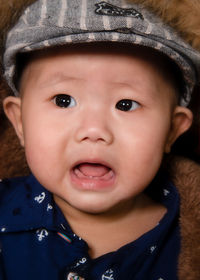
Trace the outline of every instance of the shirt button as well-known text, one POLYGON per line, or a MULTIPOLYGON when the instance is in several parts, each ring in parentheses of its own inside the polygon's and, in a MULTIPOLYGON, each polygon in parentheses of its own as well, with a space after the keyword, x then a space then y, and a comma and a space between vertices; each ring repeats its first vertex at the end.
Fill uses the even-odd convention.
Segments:
POLYGON ((77 273, 73 272, 70 272, 67 276, 66 280, 86 280, 84 278, 80 277, 77 273))

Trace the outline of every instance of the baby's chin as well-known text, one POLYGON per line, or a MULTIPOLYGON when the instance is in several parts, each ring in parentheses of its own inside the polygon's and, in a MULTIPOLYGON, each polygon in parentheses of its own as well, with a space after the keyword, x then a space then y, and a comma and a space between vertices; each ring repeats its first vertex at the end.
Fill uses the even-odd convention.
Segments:
POLYGON ((53 195, 56 203, 60 208, 65 215, 66 212, 66 216, 71 215, 92 215, 107 216, 111 216, 117 214, 126 202, 114 202, 113 199, 104 194, 106 196, 98 197, 98 195, 94 195, 94 194, 89 196, 83 195, 80 198, 76 197, 76 199, 62 198, 56 195, 53 195))

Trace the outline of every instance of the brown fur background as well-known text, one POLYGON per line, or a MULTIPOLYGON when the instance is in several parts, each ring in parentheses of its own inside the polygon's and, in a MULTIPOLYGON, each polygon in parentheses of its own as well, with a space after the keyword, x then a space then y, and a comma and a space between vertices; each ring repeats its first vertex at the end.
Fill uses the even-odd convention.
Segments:
POLYGON ((193 162, 187 159, 179 157, 180 158, 168 158, 169 162, 167 163, 168 169, 170 165, 170 174, 174 182, 178 189, 181 199, 180 214, 181 248, 181 252, 179 258, 179 280, 200 280, 200 188, 199 190, 200 182, 200 165, 193 162))
POLYGON ((200 0, 129 0, 130 2, 137 3, 141 3, 145 6, 149 8, 162 18, 164 21, 178 31, 181 36, 196 49, 200 50, 200 0))
POLYGON ((13 129, 3 113, 2 101, 6 95, 12 94, 4 81, 2 77, 2 69, 1 65, 3 49, 3 43, 5 39, 6 34, 8 30, 15 22, 24 8, 35 0, 24 0, 26 1, 18 0, 0 0, 0 178, 6 178, 16 176, 24 175, 29 172, 27 167, 23 149, 21 148, 18 140, 13 129))

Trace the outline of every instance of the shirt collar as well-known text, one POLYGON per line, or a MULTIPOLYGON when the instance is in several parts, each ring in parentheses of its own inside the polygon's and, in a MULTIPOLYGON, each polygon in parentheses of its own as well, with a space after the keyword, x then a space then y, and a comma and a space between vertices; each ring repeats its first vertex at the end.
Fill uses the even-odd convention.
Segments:
MULTIPOLYGON (((9 232, 26 231, 41 228, 58 231, 63 228, 68 231, 69 234, 73 234, 71 229, 60 209, 54 202, 52 194, 48 191, 37 181, 35 177, 31 174, 30 176, 13 178, 4 180, 0 183, 0 232, 9 232)), ((172 217, 177 214, 179 202, 179 197, 176 189, 164 174, 159 174, 153 181, 147 189, 146 192, 154 199, 165 205, 168 210, 167 215, 171 215, 172 217), (171 207, 174 203, 177 207, 171 207)))

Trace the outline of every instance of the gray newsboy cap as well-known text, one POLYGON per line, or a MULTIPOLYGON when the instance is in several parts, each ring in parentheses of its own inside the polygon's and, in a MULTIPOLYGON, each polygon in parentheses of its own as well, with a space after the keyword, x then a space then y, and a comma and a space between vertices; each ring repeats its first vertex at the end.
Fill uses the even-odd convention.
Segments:
POLYGON ((125 42, 150 47, 165 54, 176 62, 182 72, 185 89, 180 105, 187 106, 190 100, 194 86, 198 81, 200 74, 200 54, 195 51, 179 37, 172 29, 165 25, 154 15, 139 5, 129 3, 124 0, 110 0, 106 1, 88 0, 38 0, 27 8, 23 13, 14 27, 8 32, 6 43, 4 57, 4 63, 5 77, 9 85, 16 95, 19 95, 13 82, 15 72, 16 54, 24 52, 28 52, 54 46, 74 43, 99 42, 125 42))

